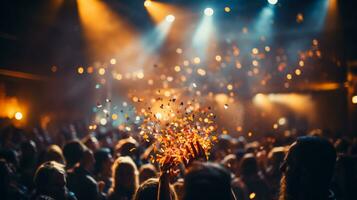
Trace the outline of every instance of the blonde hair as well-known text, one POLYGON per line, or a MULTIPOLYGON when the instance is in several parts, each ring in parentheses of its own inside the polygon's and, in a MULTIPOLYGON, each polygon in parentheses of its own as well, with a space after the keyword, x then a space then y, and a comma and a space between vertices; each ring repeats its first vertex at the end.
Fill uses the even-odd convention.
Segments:
POLYGON ((128 156, 124 156, 116 159, 112 167, 113 181, 112 188, 111 186, 110 192, 113 192, 118 191, 119 188, 124 188, 125 190, 132 191, 133 193, 137 190, 139 183, 138 170, 136 165, 133 160, 129 157, 128 156))

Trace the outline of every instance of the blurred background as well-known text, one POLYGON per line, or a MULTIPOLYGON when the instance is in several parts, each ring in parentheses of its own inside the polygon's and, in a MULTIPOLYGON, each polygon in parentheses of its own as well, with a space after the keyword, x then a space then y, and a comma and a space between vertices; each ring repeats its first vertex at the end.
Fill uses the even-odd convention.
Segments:
POLYGON ((225 134, 256 136, 269 133, 289 133, 317 129, 324 130, 335 135, 357 135, 357 21, 356 2, 352 0, 204 0, 165 0, 161 1, 123 0, 1 0, 0 8, 0 125, 4 126, 13 123, 22 128, 39 127, 49 129, 70 123, 90 129, 109 128, 130 129, 140 125, 142 118, 139 113, 149 106, 155 107, 156 98, 169 98, 192 103, 196 106, 210 106, 215 110, 219 131, 225 134))

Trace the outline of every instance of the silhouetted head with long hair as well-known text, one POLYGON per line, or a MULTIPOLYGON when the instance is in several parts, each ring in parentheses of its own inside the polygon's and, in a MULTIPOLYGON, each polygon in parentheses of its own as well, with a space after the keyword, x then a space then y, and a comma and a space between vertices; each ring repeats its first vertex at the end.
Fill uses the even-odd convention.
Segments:
POLYGON ((233 194, 231 190, 231 177, 229 172, 223 167, 217 164, 208 162, 204 163, 198 162, 194 162, 188 169, 184 179, 184 200, 195 200, 199 199, 212 200, 218 200, 216 199, 225 200, 230 200, 235 199, 233 194))
POLYGON ((281 181, 280 196, 280 200, 317 200, 328 199, 329 193, 329 189, 336 159, 336 153, 333 145, 323 138, 317 137, 306 137, 299 137, 296 142, 291 145, 283 163, 281 167, 283 174, 281 181))
MULTIPOLYGON (((134 198, 132 199, 137 200, 156 200, 158 195, 159 181, 159 179, 155 178, 149 178, 141 184, 136 192, 134 198)), ((177 199, 176 194, 173 188, 171 186, 169 193, 170 191, 171 200, 175 200, 177 199)))
POLYGON ((131 158, 127 156, 123 156, 116 159, 112 167, 113 173, 112 171, 113 179, 114 181, 111 190, 110 188, 110 193, 114 193, 114 195, 118 195, 118 194, 132 198, 132 197, 137 189, 139 184, 139 176, 138 178, 139 173, 137 168, 134 162, 131 158))
POLYGON ((34 181, 37 193, 43 195, 45 195, 51 197, 55 199, 66 199, 67 192, 66 183, 66 177, 65 170, 63 165, 54 161, 44 162, 41 166, 39 166, 36 172, 34 177, 34 181))

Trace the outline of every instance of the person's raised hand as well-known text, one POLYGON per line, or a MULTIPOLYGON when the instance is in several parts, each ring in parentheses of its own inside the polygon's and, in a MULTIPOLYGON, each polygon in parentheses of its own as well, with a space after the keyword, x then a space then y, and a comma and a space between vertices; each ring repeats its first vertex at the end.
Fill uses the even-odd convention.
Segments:
POLYGON ((182 161, 185 166, 186 167, 187 167, 194 161, 207 161, 207 157, 205 151, 202 146, 197 140, 195 145, 193 142, 191 142, 189 147, 188 145, 186 146, 187 156, 188 154, 187 158, 183 158, 182 161))

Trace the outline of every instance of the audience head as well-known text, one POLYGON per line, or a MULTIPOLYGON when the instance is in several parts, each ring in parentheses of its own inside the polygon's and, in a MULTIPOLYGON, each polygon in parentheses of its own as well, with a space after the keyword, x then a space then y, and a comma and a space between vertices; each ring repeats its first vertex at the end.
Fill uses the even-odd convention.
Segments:
POLYGON ((102 148, 97 151, 96 151, 94 155, 95 161, 94 170, 94 174, 98 176, 111 177, 111 167, 113 163, 113 160, 112 155, 110 149, 106 148, 102 148))
POLYGON ((55 161, 61 164, 65 165, 65 159, 61 148, 57 145, 50 145, 47 149, 44 156, 43 161, 44 162, 51 161, 55 161))
POLYGON ((252 176, 257 175, 258 171, 258 163, 256 157, 251 153, 247 153, 247 155, 246 153, 242 159, 241 158, 240 165, 239 169, 240 167, 241 176, 245 178, 251 177, 252 176))
POLYGON ((94 152, 98 150, 99 148, 99 143, 97 139, 94 135, 91 134, 89 135, 83 139, 83 144, 84 142, 85 146, 92 150, 94 152))
POLYGON ((345 138, 339 138, 334 144, 335 148, 337 153, 341 154, 345 154, 347 153, 349 149, 351 144, 350 144, 349 140, 348 140, 345 138))
POLYGON ((85 147, 80 141, 76 140, 69 141, 71 142, 66 143, 63 149, 63 153, 66 160, 67 168, 71 168, 75 166, 81 159, 82 158, 85 147))
POLYGON ((268 157, 266 171, 266 172, 270 174, 270 175, 279 174, 281 173, 280 168, 281 165, 284 160, 285 154, 285 148, 283 147, 275 147, 269 152, 268 157))
POLYGON ((222 165, 226 167, 226 169, 230 170, 233 173, 237 172, 238 168, 238 162, 236 156, 234 154, 230 154, 226 156, 225 156, 223 160, 221 162, 222 165))
POLYGON ((24 142, 23 142, 20 147, 21 151, 21 154, 22 160, 27 159, 35 160, 35 159, 37 155, 37 148, 35 142, 31 140, 28 141, 24 142))
POLYGON ((140 183, 142 183, 150 178, 156 178, 157 176, 157 171, 154 165, 150 164, 145 164, 140 167, 139 175, 139 179, 140 183))
POLYGON ((137 152, 138 144, 138 143, 134 138, 130 137, 129 138, 123 139, 119 141, 115 147, 115 151, 118 155, 119 156, 131 156, 129 157, 135 158, 137 152))
POLYGON ((82 160, 81 158, 80 163, 81 167, 82 167, 91 172, 93 171, 93 169, 95 161, 93 153, 91 150, 86 148, 83 153, 82 160))
POLYGON ((307 200, 311 199, 328 199, 330 183, 333 173, 336 157, 336 153, 334 147, 330 142, 322 138, 318 137, 305 136, 298 138, 296 142, 291 145, 283 163, 280 169, 284 172, 281 182, 280 200, 299 199, 303 199, 307 200))
POLYGON ((66 180, 66 176, 64 168, 64 166, 54 161, 49 161, 51 162, 46 162, 39 166, 34 176, 34 181, 37 193, 45 195, 51 197, 55 199, 65 199, 66 193, 67 195, 66 180))
MULTIPOLYGON (((156 200, 158 195, 159 181, 157 178, 150 178, 142 183, 139 187, 135 194, 134 199, 135 200, 156 200)), ((171 186, 170 188, 170 192, 171 200, 176 200, 177 198, 174 190, 171 186)))
POLYGON ((120 157, 116 159, 113 165, 112 170, 113 178, 114 182, 111 189, 112 192, 115 192, 119 190, 123 190, 134 193, 138 187, 139 182, 138 175, 138 171, 136 166, 134 162, 130 157, 126 156, 122 157, 120 157))
POLYGON ((194 162, 187 170, 184 180, 184 200, 195 200, 199 199, 212 200, 218 200, 216 199, 225 200, 229 200, 233 199, 233 195, 231 191, 231 178, 230 174, 226 169, 221 166, 217 164, 208 162, 204 163, 198 162, 194 162))

